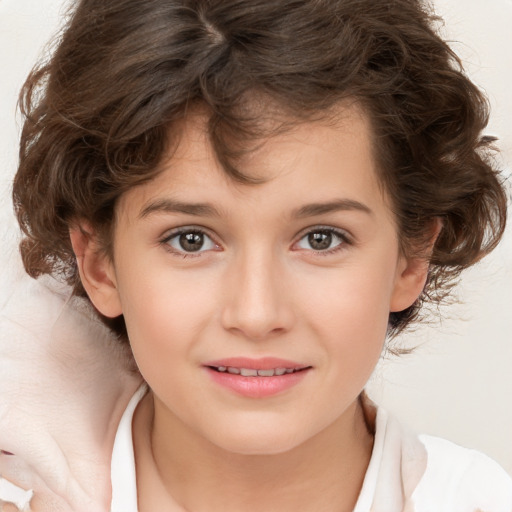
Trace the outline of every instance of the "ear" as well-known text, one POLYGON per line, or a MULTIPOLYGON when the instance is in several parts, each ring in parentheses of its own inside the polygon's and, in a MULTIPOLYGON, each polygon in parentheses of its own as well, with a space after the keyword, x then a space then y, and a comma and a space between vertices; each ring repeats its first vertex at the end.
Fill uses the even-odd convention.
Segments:
POLYGON ((411 257, 402 256, 399 260, 395 282, 390 304, 390 312, 397 312, 405 310, 413 304, 418 298, 424 289, 427 279, 430 262, 430 257, 432 253, 434 245, 442 228, 442 222, 440 218, 436 218, 432 222, 429 229, 430 233, 429 242, 420 255, 416 255, 411 257))
POLYGON ((117 288, 114 265, 110 258, 102 251, 92 228, 86 224, 81 225, 70 228, 70 238, 73 250, 75 254, 80 277, 82 283, 91 301, 101 314, 110 318, 114 318, 122 314, 122 309, 120 299, 117 288))

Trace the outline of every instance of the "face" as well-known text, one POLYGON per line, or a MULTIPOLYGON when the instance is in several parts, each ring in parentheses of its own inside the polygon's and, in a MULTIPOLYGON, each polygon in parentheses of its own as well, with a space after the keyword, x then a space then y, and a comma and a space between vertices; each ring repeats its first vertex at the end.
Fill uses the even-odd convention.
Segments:
POLYGON ((188 119, 180 145, 156 179, 125 194, 118 205, 113 261, 106 264, 103 296, 90 295, 98 308, 108 315, 124 314, 134 356, 155 397, 155 413, 174 421, 217 446, 238 453, 279 453, 299 445, 342 418, 356 401, 379 359, 386 333, 389 313, 410 306, 421 290, 423 277, 415 265, 400 255, 395 224, 387 199, 377 180, 367 121, 357 109, 345 110, 336 125, 304 124, 283 135, 272 137, 242 162, 243 172, 264 177, 266 182, 256 185, 235 184, 219 167, 204 131, 204 119, 199 115, 188 119))

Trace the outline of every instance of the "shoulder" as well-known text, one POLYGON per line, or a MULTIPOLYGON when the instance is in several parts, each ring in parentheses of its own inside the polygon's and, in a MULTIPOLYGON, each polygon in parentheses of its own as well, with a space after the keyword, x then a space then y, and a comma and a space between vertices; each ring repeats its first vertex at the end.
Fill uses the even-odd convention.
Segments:
POLYGON ((427 467, 413 495, 413 502, 417 505, 417 512, 430 511, 434 505, 437 512, 475 512, 479 511, 488 512, 512 512, 512 479, 498 464, 487 456, 475 450, 468 449, 446 440, 437 437, 422 435, 418 438, 425 447, 427 454, 427 467))

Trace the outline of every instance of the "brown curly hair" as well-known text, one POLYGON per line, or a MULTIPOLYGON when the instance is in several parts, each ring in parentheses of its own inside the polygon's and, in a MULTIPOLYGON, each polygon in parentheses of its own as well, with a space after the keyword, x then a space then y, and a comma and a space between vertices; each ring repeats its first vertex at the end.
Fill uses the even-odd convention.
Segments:
MULTIPOLYGON (((497 244, 505 227, 506 197, 492 158, 492 139, 481 136, 488 119, 487 99, 465 75, 457 57, 435 31, 440 20, 418 0, 226 0, 80 0, 52 57, 32 71, 21 92, 20 105, 25 121, 21 139, 20 162, 13 189, 15 210, 25 236, 20 247, 26 271, 33 277, 46 273, 63 276, 79 296, 84 296, 69 238, 69 226, 85 218, 105 238, 108 251, 117 200, 125 191, 152 178, 173 134, 191 106, 200 103, 209 110, 209 135, 220 162, 233 180, 258 182, 237 169, 237 163, 252 141, 264 135, 260 118, 277 116, 276 111, 255 112, 246 106, 251 97, 267 98, 267 105, 278 105, 283 127, 288 123, 321 118, 343 99, 354 99, 363 107, 373 126, 375 156, 383 185, 393 203, 403 251, 409 252, 422 246, 431 219, 442 218, 443 227, 431 255, 428 282, 422 295, 411 308, 390 315, 390 334, 396 334, 416 318, 423 302, 441 301, 462 270, 477 261, 497 244)), ((123 339, 126 337, 123 317, 107 322, 123 339)))

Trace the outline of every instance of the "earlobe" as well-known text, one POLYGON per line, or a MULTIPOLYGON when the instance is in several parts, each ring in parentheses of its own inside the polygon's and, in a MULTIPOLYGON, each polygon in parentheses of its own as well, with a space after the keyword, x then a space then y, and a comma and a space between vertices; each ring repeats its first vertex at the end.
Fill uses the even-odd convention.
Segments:
POLYGON ((70 228, 70 240, 75 254, 80 277, 82 283, 91 301, 101 314, 110 318, 114 318, 122 314, 122 309, 116 282, 114 267, 110 258, 102 251, 92 229, 89 225, 84 224, 70 228))
POLYGON ((409 307, 418 299, 424 288, 427 280, 430 263, 430 257, 432 253, 434 245, 442 228, 442 223, 441 219, 437 218, 431 224, 430 231, 429 242, 420 255, 418 255, 408 258, 404 257, 400 259, 397 271, 396 278, 390 305, 390 312, 397 312, 405 310, 409 307))

